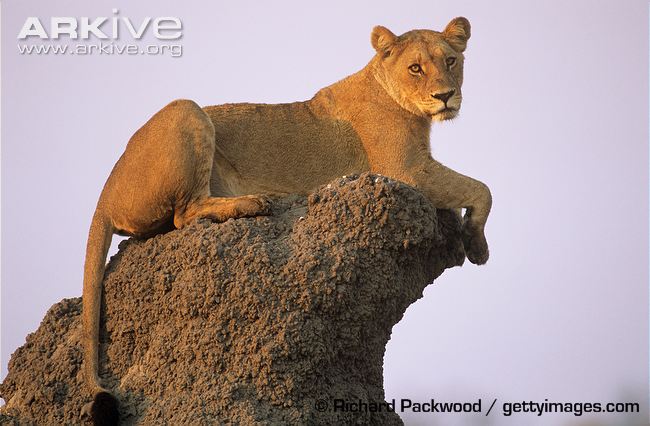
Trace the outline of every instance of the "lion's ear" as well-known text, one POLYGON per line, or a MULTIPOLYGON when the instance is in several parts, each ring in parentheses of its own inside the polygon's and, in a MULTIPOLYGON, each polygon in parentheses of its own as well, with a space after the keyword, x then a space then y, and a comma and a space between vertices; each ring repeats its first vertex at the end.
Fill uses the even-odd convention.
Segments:
POLYGON ((471 27, 469 21, 463 17, 455 18, 448 24, 443 32, 444 37, 451 46, 453 48, 459 52, 465 51, 467 44, 467 42, 471 35, 471 27))
POLYGON ((391 31, 386 28, 382 26, 375 26, 372 31, 371 36, 371 42, 373 47, 376 51, 384 54, 388 52, 391 46, 397 38, 391 31))

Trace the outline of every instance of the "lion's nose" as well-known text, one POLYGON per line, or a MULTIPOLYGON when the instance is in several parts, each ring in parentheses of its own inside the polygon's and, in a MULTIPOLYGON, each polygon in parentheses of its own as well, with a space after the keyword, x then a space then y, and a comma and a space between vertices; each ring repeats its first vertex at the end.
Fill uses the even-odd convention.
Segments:
POLYGON ((455 90, 451 90, 451 91, 445 93, 441 93, 433 94, 432 97, 436 99, 440 100, 446 104, 449 99, 455 94, 455 90))

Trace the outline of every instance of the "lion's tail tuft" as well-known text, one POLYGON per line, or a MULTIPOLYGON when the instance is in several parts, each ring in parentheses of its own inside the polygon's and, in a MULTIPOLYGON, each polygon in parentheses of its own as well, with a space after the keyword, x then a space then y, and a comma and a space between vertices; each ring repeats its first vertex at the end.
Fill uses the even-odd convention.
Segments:
POLYGON ((118 402, 114 395, 106 391, 96 393, 91 409, 91 417, 94 426, 114 426, 119 424, 119 417, 118 402))

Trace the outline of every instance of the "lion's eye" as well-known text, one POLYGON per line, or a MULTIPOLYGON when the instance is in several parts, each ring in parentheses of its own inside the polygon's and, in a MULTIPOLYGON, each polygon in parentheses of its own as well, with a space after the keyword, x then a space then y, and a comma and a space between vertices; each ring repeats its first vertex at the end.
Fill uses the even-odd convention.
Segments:
POLYGON ((410 72, 414 74, 418 74, 422 72, 421 66, 418 64, 413 64, 408 67, 408 68, 410 72))
POLYGON ((446 60, 446 64, 450 69, 456 62, 456 58, 454 57, 448 57, 446 60))

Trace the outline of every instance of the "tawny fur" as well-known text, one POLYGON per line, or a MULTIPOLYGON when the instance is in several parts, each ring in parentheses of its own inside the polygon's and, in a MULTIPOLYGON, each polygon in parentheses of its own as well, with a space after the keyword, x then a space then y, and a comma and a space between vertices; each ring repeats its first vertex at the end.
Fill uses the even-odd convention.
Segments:
POLYGON ((93 394, 105 391, 98 378, 98 341, 100 302, 106 254, 114 233, 144 237, 182 226, 197 218, 207 217, 217 221, 266 213, 269 205, 263 193, 306 193, 338 176, 369 171, 397 179, 419 188, 437 208, 466 209, 463 227, 465 251, 471 263, 482 264, 488 260, 488 247, 483 231, 491 206, 491 193, 485 184, 447 168, 430 157, 429 138, 431 121, 456 117, 462 101, 463 55, 471 30, 466 18, 455 18, 442 32, 414 30, 397 37, 384 27, 374 27, 370 40, 377 53, 363 70, 319 91, 310 101, 276 105, 256 104, 231 104, 201 108, 191 101, 179 100, 167 105, 134 134, 105 184, 91 224, 86 256, 83 296, 83 316, 86 378, 93 394))

